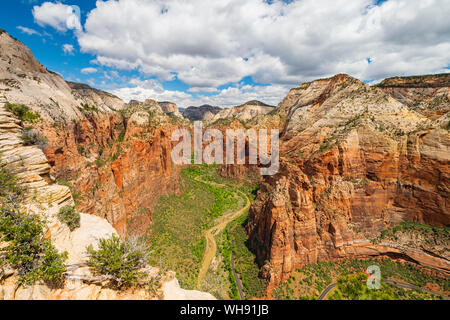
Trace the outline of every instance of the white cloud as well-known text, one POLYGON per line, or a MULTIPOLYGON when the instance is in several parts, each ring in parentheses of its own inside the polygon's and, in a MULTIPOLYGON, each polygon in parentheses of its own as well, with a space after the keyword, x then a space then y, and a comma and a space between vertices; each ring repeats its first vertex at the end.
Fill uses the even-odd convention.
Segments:
POLYGON ((40 35, 38 36, 42 35, 37 31, 33 29, 21 26, 19 26, 16 28, 22 31, 20 32, 30 35, 40 35))
MULTIPOLYGON (((122 70, 136 69, 148 76, 156 76, 158 80, 134 80, 128 88, 115 89, 114 93, 126 100, 150 98, 173 101, 182 106, 208 104, 223 106, 237 105, 254 98, 270 104, 279 104, 289 88, 303 82, 340 73, 348 73, 362 80, 372 81, 391 76, 443 72, 450 64, 450 7, 447 0, 388 0, 378 6, 375 0, 294 0, 288 4, 283 1, 243 0, 105 0, 96 2, 96 8, 89 12, 83 30, 76 8, 60 3, 47 2, 33 8, 34 19, 40 26, 51 26, 60 31, 75 30, 81 50, 96 55, 93 63, 122 70), (178 79, 192 86, 187 92, 165 90, 159 81, 168 81, 178 79), (219 86, 238 82, 250 75, 256 82, 273 84, 269 86, 255 86, 235 85, 219 91, 219 86)), ((107 73, 105 79, 119 78, 119 74, 107 73)))
POLYGON ((165 90, 162 85, 158 81, 153 79, 145 80, 134 79, 129 82, 134 87, 128 87, 112 90, 111 92, 119 97, 125 101, 136 100, 143 101, 147 99, 153 99, 159 101, 170 101, 175 103, 180 106, 186 106, 196 104, 199 102, 193 98, 190 94, 180 91, 175 91, 165 90))
POLYGON ((138 69, 146 74, 156 76, 162 80, 171 80, 175 77, 194 87, 191 92, 207 91, 227 83, 240 81, 244 76, 252 76, 256 82, 293 85, 304 81, 344 72, 365 80, 377 79, 393 75, 437 72, 450 64, 450 8, 446 0, 389 0, 378 6, 373 5, 376 0, 310 0, 294 1, 288 4, 278 0, 269 2, 260 0, 209 0, 147 0, 97 1, 97 7, 88 14, 84 32, 79 34, 79 43, 83 51, 96 54, 98 64, 124 69, 138 69), (367 58, 372 58, 372 63, 367 63, 367 58))
POLYGON ((194 105, 199 105, 208 104, 223 107, 230 107, 240 105, 249 100, 259 100, 269 104, 276 105, 280 102, 280 97, 284 96, 288 93, 289 87, 280 85, 268 86, 256 86, 241 84, 222 90, 215 90, 219 93, 216 95, 208 96, 199 94, 197 99, 187 92, 177 91, 165 90, 159 81, 154 79, 146 80, 133 79, 128 83, 132 86, 113 90, 110 92, 121 98, 125 101, 134 100, 142 101, 146 99, 153 99, 159 101, 170 101, 175 103, 180 107, 186 107, 194 105))
POLYGON ((97 73, 98 70, 96 68, 88 67, 87 68, 83 68, 81 71, 82 74, 92 74, 97 73))
POLYGON ((231 87, 221 90, 218 95, 208 96, 199 96, 201 104, 208 104, 223 107, 231 107, 243 104, 245 102, 252 100, 258 100, 274 106, 278 105, 281 101, 282 97, 286 96, 290 88, 289 86, 277 85, 265 86, 241 85, 236 87, 231 87))
POLYGON ((71 6, 60 3, 45 2, 39 6, 34 6, 32 11, 34 19, 37 24, 41 26, 50 26, 54 28, 59 31, 64 32, 68 30, 74 30, 79 31, 82 29, 80 21, 79 10, 78 6, 71 6))
POLYGON ((73 55, 74 53, 74 46, 70 44, 64 44, 62 47, 64 53, 66 54, 73 55))
POLYGON ((194 93, 205 92, 211 93, 215 92, 219 92, 219 90, 217 88, 213 87, 191 87, 186 91, 194 93))

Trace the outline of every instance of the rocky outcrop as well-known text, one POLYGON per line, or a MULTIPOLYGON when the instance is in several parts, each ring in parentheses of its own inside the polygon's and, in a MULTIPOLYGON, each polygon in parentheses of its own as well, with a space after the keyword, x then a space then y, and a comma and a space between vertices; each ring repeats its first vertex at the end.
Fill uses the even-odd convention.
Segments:
POLYGON ((158 102, 159 105, 165 114, 173 116, 180 118, 183 118, 183 116, 180 112, 177 105, 175 103, 167 102, 158 102))
POLYGON ((401 88, 435 88, 450 87, 450 72, 445 74, 422 75, 418 76, 398 77, 394 77, 386 79, 376 86, 382 88, 394 87, 401 88))
POLYGON ((267 105, 259 101, 253 100, 239 106, 228 109, 223 109, 213 117, 208 122, 213 124, 217 122, 222 119, 231 120, 236 120, 246 122, 257 117, 261 115, 265 115, 275 110, 275 107, 267 105))
POLYGON ((216 107, 208 105, 203 105, 199 107, 196 107, 192 106, 185 109, 183 113, 183 116, 193 122, 196 121, 210 120, 213 116, 222 110, 220 107, 216 107))
POLYGON ((436 119, 445 115, 450 111, 450 74, 442 74, 440 75, 436 75, 409 77, 399 77, 387 79, 381 82, 377 87, 406 105, 410 108, 426 116, 431 119, 436 119))
POLYGON ((211 294, 195 290, 185 290, 180 287, 178 280, 175 278, 170 281, 166 282, 162 287, 163 292, 164 300, 217 300, 211 294))
MULTIPOLYGON (((382 230, 403 221, 412 221, 435 225, 449 225, 450 145, 450 134, 446 129, 391 97, 378 88, 374 88, 346 75, 339 75, 332 78, 306 83, 292 90, 280 105, 277 112, 287 115, 282 137, 280 154, 281 160, 279 173, 264 179, 256 201, 250 209, 248 228, 251 246, 256 252, 259 263, 263 266, 261 274, 270 279, 272 287, 282 280, 286 280, 292 270, 321 259, 334 259, 363 254, 358 244, 367 242, 382 230)), ((377 248, 380 254, 387 251, 377 248)))
POLYGON ((0 33, 0 95, 3 95, 10 102, 26 104, 45 118, 61 121, 65 119, 70 120, 80 117, 79 102, 72 94, 72 90, 67 83, 63 80, 61 76, 48 70, 38 62, 28 47, 19 41, 10 37, 7 32, 0 33))
POLYGON ((94 108, 102 112, 116 111, 120 111, 125 107, 125 103, 121 99, 114 95, 97 89, 92 88, 86 84, 82 84, 70 82, 66 82, 72 90, 73 95, 84 109, 94 108))

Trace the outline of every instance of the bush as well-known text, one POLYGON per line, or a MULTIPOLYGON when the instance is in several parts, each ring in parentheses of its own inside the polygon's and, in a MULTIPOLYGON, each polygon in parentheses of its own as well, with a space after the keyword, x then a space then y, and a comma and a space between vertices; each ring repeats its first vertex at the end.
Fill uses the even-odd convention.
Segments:
POLYGON ((362 272, 358 274, 351 274, 342 276, 338 278, 337 285, 337 289, 330 298, 330 300, 396 300, 397 298, 394 292, 391 287, 384 283, 381 283, 380 289, 375 290, 370 290, 367 286, 366 281, 367 283, 368 276, 362 272))
POLYGON ((21 138, 23 141, 25 146, 26 145, 36 145, 42 149, 47 145, 48 141, 48 139, 44 136, 37 130, 32 128, 25 128, 22 134, 21 138))
POLYGON ((63 279, 63 275, 65 268, 64 262, 68 254, 59 254, 50 241, 44 238, 44 229, 45 225, 37 215, 26 214, 21 212, 16 204, 24 193, 24 189, 20 186, 17 179, 8 169, 4 164, 0 164, 0 242, 5 242, 6 246, 0 249, 0 266, 7 265, 17 270, 19 275, 18 285, 30 285, 38 280, 42 280, 50 284, 60 284, 63 279))
POLYGON ((18 182, 17 178, 11 174, 10 170, 2 163, 0 163, 0 200, 7 199, 16 199, 23 194, 23 189, 18 182))
POLYGON ((89 259, 88 263, 95 271, 97 273, 101 275, 111 276, 114 283, 118 288, 124 286, 126 287, 138 285, 138 280, 139 280, 146 275, 138 270, 146 266, 149 254, 149 250, 136 240, 132 239, 131 240, 123 241, 116 235, 112 235, 112 238, 102 239, 99 240, 99 247, 96 251, 91 244, 87 249, 89 259))
POLYGON ((41 117, 37 114, 32 112, 28 106, 21 104, 12 104, 6 101, 5 105, 5 109, 10 112, 14 114, 16 117, 22 121, 27 121, 32 122, 40 118, 41 117))
POLYGON ((80 227, 80 215, 75 209, 75 207, 71 206, 66 206, 62 208, 59 211, 57 216, 60 222, 64 223, 68 226, 71 231, 73 231, 77 228, 80 227))
POLYGON ((63 275, 66 270, 64 263, 67 257, 67 253, 60 254, 48 239, 44 239, 44 224, 37 215, 27 214, 21 213, 15 205, 10 203, 10 204, 0 208, 0 240, 6 242, 7 246, 1 249, 0 254, 3 264, 7 264, 18 271, 19 275, 18 285, 30 285, 40 280, 53 285, 61 284, 63 279, 63 275))

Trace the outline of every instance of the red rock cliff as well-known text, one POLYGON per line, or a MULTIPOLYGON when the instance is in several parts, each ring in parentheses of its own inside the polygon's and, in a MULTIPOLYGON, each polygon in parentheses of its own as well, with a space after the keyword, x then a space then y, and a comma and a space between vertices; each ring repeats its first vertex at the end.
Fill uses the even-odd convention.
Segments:
POLYGON ((346 75, 339 75, 330 79, 320 80, 305 84, 291 91, 279 107, 279 112, 288 114, 281 144, 281 165, 278 174, 264 179, 256 201, 250 209, 248 228, 250 243, 257 253, 262 275, 270 279, 272 289, 280 280, 286 280, 290 272, 303 265, 315 262, 319 259, 332 259, 358 255, 386 253, 381 249, 374 249, 368 241, 385 228, 403 221, 413 221, 436 225, 450 225, 449 196, 450 174, 450 136, 448 130, 441 128, 441 124, 430 120, 376 88, 372 88, 346 75))

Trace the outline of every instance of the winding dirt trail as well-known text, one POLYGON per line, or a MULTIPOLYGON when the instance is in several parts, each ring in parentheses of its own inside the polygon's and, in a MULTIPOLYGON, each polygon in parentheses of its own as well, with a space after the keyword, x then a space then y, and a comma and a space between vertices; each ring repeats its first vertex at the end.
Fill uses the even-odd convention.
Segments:
MULTIPOLYGON (((246 202, 245 206, 241 209, 237 211, 232 212, 217 218, 217 224, 213 227, 205 231, 204 235, 206 239, 206 246, 204 254, 202 261, 197 283, 198 289, 204 278, 207 273, 212 261, 216 255, 217 249, 217 244, 214 237, 224 230, 229 223, 243 214, 249 209, 251 204, 250 200, 247 195, 239 190, 237 190, 237 194, 238 192, 246 202)), ((207 182, 198 178, 194 178, 199 182, 209 184, 218 187, 226 187, 225 185, 212 182, 207 182)))

